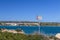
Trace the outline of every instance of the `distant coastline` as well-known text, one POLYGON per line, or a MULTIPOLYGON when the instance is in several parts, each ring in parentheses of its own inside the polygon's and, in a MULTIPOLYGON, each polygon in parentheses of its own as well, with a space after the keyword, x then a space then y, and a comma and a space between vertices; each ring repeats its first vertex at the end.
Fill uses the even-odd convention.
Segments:
POLYGON ((60 26, 60 23, 56 22, 39 22, 27 21, 0 21, 0 26, 60 26))

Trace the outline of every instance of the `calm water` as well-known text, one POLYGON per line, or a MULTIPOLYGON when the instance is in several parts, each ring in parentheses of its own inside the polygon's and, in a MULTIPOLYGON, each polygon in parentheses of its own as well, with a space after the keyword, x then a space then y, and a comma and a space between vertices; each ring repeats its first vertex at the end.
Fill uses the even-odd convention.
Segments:
MULTIPOLYGON (((14 30, 18 29, 22 29, 26 34, 30 34, 34 32, 34 31, 38 31, 38 28, 39 26, 0 26, 0 28, 12 29, 10 30, 14 29, 14 30)), ((56 35, 54 34, 60 33, 60 27, 54 26, 55 27, 51 26, 40 26, 40 30, 41 33, 48 35, 56 35)))

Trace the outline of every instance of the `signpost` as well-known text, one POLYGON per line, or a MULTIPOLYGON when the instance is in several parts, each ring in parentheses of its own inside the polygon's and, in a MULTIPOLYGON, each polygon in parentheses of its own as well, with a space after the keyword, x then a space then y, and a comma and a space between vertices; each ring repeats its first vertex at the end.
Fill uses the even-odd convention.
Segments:
MULTIPOLYGON (((37 19, 40 26, 40 24, 40 20, 42 20, 42 16, 37 16, 37 19)), ((38 28, 39 30, 38 31, 39 33, 37 34, 40 34, 40 27, 39 25, 38 28)))

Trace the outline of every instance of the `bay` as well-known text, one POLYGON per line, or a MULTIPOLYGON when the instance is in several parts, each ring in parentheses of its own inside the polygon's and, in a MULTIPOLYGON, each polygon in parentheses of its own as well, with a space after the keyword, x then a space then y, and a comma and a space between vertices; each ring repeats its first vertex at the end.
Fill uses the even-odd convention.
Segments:
POLYGON ((60 33, 60 26, 4 26, 0 26, 0 28, 4 28, 10 30, 14 30, 19 29, 23 30, 26 34, 31 34, 36 31, 39 31, 39 27, 40 27, 40 33, 47 35, 57 35, 55 34, 60 33))

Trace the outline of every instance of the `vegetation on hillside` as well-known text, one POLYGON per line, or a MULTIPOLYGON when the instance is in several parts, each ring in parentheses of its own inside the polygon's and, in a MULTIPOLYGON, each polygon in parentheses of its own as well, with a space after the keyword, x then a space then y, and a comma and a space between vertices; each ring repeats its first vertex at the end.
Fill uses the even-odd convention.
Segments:
POLYGON ((60 26, 60 23, 54 22, 41 22, 40 25, 43 26, 60 26))
POLYGON ((47 38, 41 35, 31 35, 19 34, 10 33, 6 32, 1 32, 0 30, 0 40, 49 40, 47 38))
POLYGON ((51 40, 49 39, 60 40, 58 39, 53 36, 49 37, 42 35, 36 35, 38 34, 33 35, 29 35, 17 33, 13 33, 5 32, 1 32, 1 29, 0 32, 0 40, 51 40))

